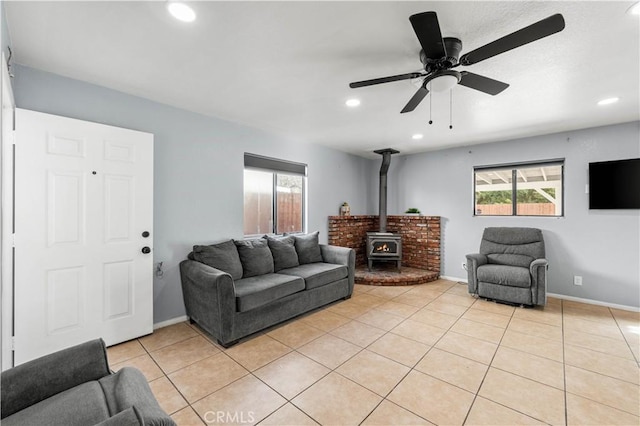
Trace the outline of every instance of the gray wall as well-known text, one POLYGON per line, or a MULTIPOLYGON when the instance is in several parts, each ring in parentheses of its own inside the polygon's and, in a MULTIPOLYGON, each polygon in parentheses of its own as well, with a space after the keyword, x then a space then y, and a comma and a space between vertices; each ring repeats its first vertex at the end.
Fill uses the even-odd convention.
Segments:
MULTIPOLYGON (((400 214, 410 207, 418 207, 425 215, 440 215, 443 219, 443 276, 466 278, 466 272, 460 267, 467 253, 477 252, 483 229, 489 226, 524 226, 542 228, 550 264, 548 292, 569 296, 635 307, 640 306, 640 212, 636 210, 589 210, 585 187, 588 182, 588 162, 640 157, 640 121, 626 124, 595 128, 517 140, 458 148, 406 156, 394 156, 389 170, 389 214, 400 214), (565 158, 565 214, 563 218, 519 217, 473 217, 473 166, 550 159, 565 158), (573 275, 583 276, 583 286, 573 286, 573 275)), ((379 161, 372 161, 371 186, 377 188, 379 161)), ((369 208, 377 212, 377 194, 369 200, 369 208)))
POLYGON ((14 89, 17 107, 153 133, 155 137, 154 176, 154 262, 164 261, 165 274, 162 279, 154 278, 154 323, 165 321, 185 314, 179 278, 178 265, 193 245, 226 238, 241 238, 243 234, 243 153, 249 152, 308 164, 308 231, 320 230, 322 243, 327 239, 327 216, 337 214, 341 203, 348 200, 354 214, 366 214, 367 192, 361 190, 369 184, 371 161, 358 157, 304 142, 287 140, 241 125, 171 107, 119 92, 26 67, 15 66, 14 89))

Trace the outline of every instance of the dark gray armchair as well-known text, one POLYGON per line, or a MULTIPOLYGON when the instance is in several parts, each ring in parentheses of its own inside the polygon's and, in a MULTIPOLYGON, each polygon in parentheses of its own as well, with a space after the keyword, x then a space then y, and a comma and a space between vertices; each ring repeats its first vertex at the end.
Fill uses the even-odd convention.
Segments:
POLYGON ((479 253, 467 255, 466 267, 468 274, 468 290, 470 294, 489 299, 523 305, 546 305, 546 275, 548 263, 545 257, 545 248, 543 236, 541 230, 535 228, 501 227, 491 227, 484 230, 479 253))
POLYGON ((41 425, 93 425, 108 426, 159 425, 175 426, 175 422, 162 410, 155 398, 145 378, 139 370, 127 366, 114 374, 109 370, 104 342, 97 339, 34 360, 5 371, 1 375, 1 422, 3 426, 20 425, 36 426, 41 425))

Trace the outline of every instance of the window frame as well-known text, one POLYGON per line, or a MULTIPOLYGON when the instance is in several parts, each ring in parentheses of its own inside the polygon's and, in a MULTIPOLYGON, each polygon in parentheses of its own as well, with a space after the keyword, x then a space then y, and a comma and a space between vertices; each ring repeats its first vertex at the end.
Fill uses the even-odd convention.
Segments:
POLYGON ((557 159, 542 160, 523 162, 499 164, 478 166, 474 166, 472 171, 473 189, 472 208, 474 217, 524 217, 547 218, 560 218, 565 216, 565 158, 555 158, 557 159), (560 166, 561 170, 560 177, 560 189, 561 193, 560 210, 560 214, 548 215, 536 215, 518 214, 518 204, 517 200, 518 182, 518 169, 541 167, 560 166), (477 192, 476 188, 477 182, 476 172, 501 171, 510 171, 511 175, 511 206, 512 210, 511 214, 499 215, 501 214, 477 214, 477 192))
POLYGON ((306 232, 307 220, 306 221, 307 203, 307 164, 258 155, 244 152, 243 182, 243 235, 246 237, 254 237, 263 235, 266 233, 250 234, 244 234, 244 193, 245 189, 244 184, 244 173, 247 169, 272 173, 272 194, 271 201, 272 217, 271 230, 265 234, 272 235, 283 235, 278 233, 278 189, 278 175, 298 176, 302 176, 301 199, 301 229, 300 234, 306 232))

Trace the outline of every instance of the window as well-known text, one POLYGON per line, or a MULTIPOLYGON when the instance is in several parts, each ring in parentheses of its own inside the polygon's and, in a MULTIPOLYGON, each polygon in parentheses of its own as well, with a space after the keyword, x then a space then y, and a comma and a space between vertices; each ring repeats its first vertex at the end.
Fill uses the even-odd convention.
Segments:
POLYGON ((245 153, 244 160, 244 235, 276 234, 304 232, 305 193, 306 175, 307 165, 299 163, 294 163, 245 153))
POLYGON ((551 160, 543 162, 513 164, 509 165, 474 167, 474 215, 479 216, 563 216, 563 180, 564 160, 551 160))

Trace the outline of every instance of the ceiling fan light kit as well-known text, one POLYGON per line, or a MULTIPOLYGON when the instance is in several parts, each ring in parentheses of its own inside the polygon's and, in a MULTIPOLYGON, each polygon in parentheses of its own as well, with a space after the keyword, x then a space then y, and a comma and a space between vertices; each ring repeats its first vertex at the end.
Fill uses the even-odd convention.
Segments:
POLYGON ((421 46, 420 57, 425 72, 415 72, 349 83, 351 88, 356 88, 402 80, 423 78, 422 83, 417 91, 401 111, 403 113, 412 112, 430 92, 440 92, 452 89, 457 84, 491 95, 497 95, 510 86, 506 83, 477 74, 466 71, 459 71, 452 69, 461 66, 468 66, 556 33, 562 31, 565 26, 564 18, 559 14, 553 15, 460 56, 462 49, 462 41, 452 37, 442 37, 436 12, 431 11, 412 15, 409 19, 421 46))

